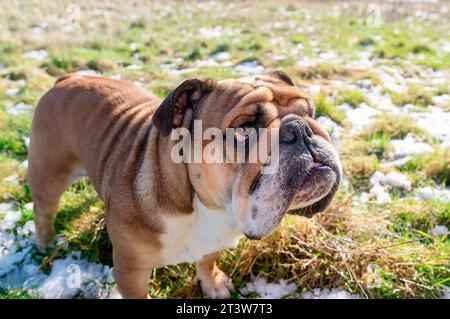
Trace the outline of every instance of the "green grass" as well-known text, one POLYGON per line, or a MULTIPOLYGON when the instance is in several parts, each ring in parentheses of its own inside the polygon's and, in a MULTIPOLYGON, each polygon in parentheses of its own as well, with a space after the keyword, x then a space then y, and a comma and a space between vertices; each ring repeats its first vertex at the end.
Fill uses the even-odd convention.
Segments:
POLYGON ((344 113, 336 109, 334 105, 330 102, 325 94, 318 94, 314 99, 315 111, 315 115, 316 117, 325 116, 329 117, 334 121, 338 123, 342 123, 345 117, 344 113))
POLYGON ((401 169, 413 175, 416 179, 424 184, 430 179, 434 181, 439 184, 443 184, 450 187, 450 150, 442 151, 440 150, 433 153, 425 155, 416 156, 407 162, 405 166, 401 169))
POLYGON ((365 103, 368 104, 366 97, 362 94, 360 90, 345 90, 343 91, 338 93, 335 103, 337 105, 341 104, 346 103, 353 107, 354 108, 358 107, 361 103, 365 103))
POLYGON ((20 290, 7 291, 3 289, 0 288, 0 299, 35 299, 38 297, 31 295, 29 295, 28 292, 20 290))

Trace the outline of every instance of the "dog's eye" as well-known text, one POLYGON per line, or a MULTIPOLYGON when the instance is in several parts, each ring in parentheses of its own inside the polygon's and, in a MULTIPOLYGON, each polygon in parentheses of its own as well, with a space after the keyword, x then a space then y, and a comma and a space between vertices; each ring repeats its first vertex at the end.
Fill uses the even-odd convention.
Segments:
POLYGON ((249 128, 255 128, 256 126, 256 125, 255 121, 248 121, 244 123, 238 126, 240 127, 237 128, 241 128, 245 130, 249 128))
POLYGON ((235 140, 239 142, 243 142, 249 139, 251 135, 255 134, 256 132, 256 125, 255 121, 248 121, 235 128, 234 131, 234 136, 235 140))

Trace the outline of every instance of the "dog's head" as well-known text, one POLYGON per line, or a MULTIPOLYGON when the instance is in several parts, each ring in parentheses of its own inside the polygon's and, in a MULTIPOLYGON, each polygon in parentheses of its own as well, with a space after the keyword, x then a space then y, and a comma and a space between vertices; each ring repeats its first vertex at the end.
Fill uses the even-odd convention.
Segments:
MULTIPOLYGON (((226 128, 267 128, 270 136, 277 135, 279 160, 278 168, 270 174, 261 174, 269 162, 260 160, 252 163, 245 161, 241 163, 223 161, 216 163, 203 162, 186 164, 193 189, 203 203, 211 207, 224 207, 233 212, 243 232, 248 238, 257 239, 271 233, 281 221, 284 215, 288 213, 309 217, 324 210, 331 201, 337 190, 341 177, 341 168, 338 156, 330 142, 329 134, 314 120, 314 106, 310 100, 293 82, 288 76, 280 71, 267 74, 221 81, 203 80, 195 78, 186 80, 170 93, 160 106, 154 116, 154 122, 163 135, 168 136, 174 127, 184 127, 192 130, 194 120, 201 120, 203 132, 209 128, 219 128, 226 137, 226 128)), ((231 146, 224 142, 223 150, 226 158, 235 153, 238 143, 247 143, 247 150, 258 147, 260 135, 255 138, 256 142, 251 145, 247 135, 240 135, 239 131, 233 135, 237 142, 231 146)), ((212 140, 202 140, 202 144, 205 148, 212 140)))

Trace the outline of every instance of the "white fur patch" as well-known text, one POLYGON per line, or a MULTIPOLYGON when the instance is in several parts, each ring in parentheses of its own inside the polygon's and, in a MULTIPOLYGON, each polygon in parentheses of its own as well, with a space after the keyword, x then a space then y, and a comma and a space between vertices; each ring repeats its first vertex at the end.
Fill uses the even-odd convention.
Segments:
POLYGON ((228 248, 234 248, 243 235, 233 214, 225 209, 211 209, 207 207, 195 196, 193 202, 194 212, 188 216, 164 217, 166 231, 160 238, 163 245, 162 256, 165 264, 175 264, 183 262, 193 262, 201 260, 204 256, 228 248))

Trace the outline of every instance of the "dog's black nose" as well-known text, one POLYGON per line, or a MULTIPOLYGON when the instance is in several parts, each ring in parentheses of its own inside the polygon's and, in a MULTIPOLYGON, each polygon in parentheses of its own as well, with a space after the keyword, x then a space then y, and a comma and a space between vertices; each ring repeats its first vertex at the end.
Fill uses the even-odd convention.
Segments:
POLYGON ((313 135, 312 131, 307 122, 303 119, 297 116, 288 116, 283 119, 281 124, 280 131, 280 142, 288 144, 301 143, 309 144, 309 140, 313 135))

